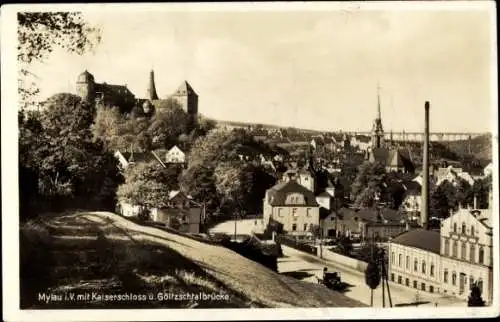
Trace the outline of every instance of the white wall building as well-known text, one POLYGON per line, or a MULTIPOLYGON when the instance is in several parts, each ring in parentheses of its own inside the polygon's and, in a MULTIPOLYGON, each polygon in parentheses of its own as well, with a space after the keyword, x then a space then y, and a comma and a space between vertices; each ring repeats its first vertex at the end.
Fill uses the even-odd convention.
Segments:
POLYGON ((389 277, 391 281, 412 288, 416 290, 434 293, 440 292, 441 285, 440 280, 441 261, 440 258, 440 232, 421 229, 415 229, 404 233, 394 238, 389 244, 389 277))
POLYGON ((473 210, 467 209, 460 209, 459 211, 442 222, 441 231, 441 247, 442 269, 443 267, 442 286, 443 292, 462 298, 467 299, 470 293, 470 289, 473 283, 477 283, 482 291, 482 296, 486 303, 492 303, 492 289, 493 283, 492 276, 493 256, 492 245, 492 209, 473 210))
POLYGON ((166 154, 165 159, 166 163, 185 163, 186 159, 185 153, 180 149, 176 146, 173 146, 166 154))

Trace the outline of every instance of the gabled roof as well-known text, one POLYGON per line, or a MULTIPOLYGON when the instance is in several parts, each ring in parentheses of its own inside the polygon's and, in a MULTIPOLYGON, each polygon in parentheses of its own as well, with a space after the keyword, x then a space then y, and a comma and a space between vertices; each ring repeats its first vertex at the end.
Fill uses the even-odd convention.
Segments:
POLYGON ((189 95, 197 95, 196 93, 191 86, 187 81, 183 81, 181 84, 174 93, 174 95, 178 96, 189 95))
POLYGON ((314 193, 303 186, 294 180, 291 180, 286 182, 282 182, 277 184, 268 190, 269 195, 271 196, 271 200, 270 204, 273 206, 280 206, 285 205, 285 201, 288 194, 293 193, 298 193, 303 195, 305 199, 305 206, 317 207, 318 205, 315 198, 314 193))
POLYGON ((440 231, 428 230, 418 228, 403 233, 397 236, 391 240, 391 243, 412 247, 428 251, 436 254, 440 254, 440 231))
MULTIPOLYGON (((378 214, 376 209, 359 209, 359 210, 347 208, 341 208, 338 212, 339 216, 340 216, 345 220, 356 219, 356 218, 364 221, 372 223, 376 223, 378 214)), ((381 218, 387 220, 387 224, 396 224, 401 223, 402 216, 398 211, 391 209, 386 208, 382 208, 380 211, 381 218)))

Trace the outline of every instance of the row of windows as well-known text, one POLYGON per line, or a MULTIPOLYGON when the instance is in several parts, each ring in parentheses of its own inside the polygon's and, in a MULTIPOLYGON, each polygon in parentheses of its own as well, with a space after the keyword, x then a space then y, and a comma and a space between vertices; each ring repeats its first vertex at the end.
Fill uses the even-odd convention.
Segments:
MULTIPOLYGON (((303 231, 308 231, 308 226, 310 231, 313 229, 313 225, 312 223, 308 224, 306 222, 303 226, 303 231)), ((292 231, 297 231, 297 224, 294 223, 292 226, 292 231)))
MULTIPOLYGON (((464 221, 461 226, 461 234, 466 235, 467 233, 467 229, 466 224, 464 221)), ((475 228, 472 224, 471 227, 470 232, 470 236, 474 237, 475 235, 475 228)), ((453 232, 458 234, 457 223, 453 223, 453 232)))
MULTIPOLYGON (((457 284, 457 273, 453 271, 452 273, 451 280, 451 284, 454 286, 458 285, 457 284)), ((447 269, 444 270, 443 281, 445 283, 449 283, 449 273, 447 269)), ((483 287, 483 282, 481 278, 478 278, 476 282, 481 291, 483 287)), ((474 284, 474 278, 471 274, 471 276, 469 276, 469 289, 470 287, 471 289, 474 284)), ((467 283, 467 279, 465 275, 466 274, 461 274, 463 277, 463 281, 465 285, 467 283)))
MULTIPOLYGON (((477 262, 484 265, 484 250, 483 246, 479 246, 478 255, 476 259, 476 248, 474 244, 471 244, 469 248, 469 255, 467 259, 467 243, 462 241, 461 245, 460 258, 463 260, 469 260, 474 263, 477 262)), ((453 257, 458 258, 458 241, 453 241, 451 252, 450 256, 450 241, 447 239, 445 239, 444 244, 444 255, 453 257)))
MULTIPOLYGON (((427 266, 425 260, 420 263, 420 269, 421 273, 426 274, 427 274, 427 266)), ((419 269, 419 263, 417 258, 415 258, 413 264, 413 271, 418 273, 419 269)), ((429 274, 432 278, 434 276, 435 272, 435 266, 432 262, 430 265, 429 274)), ((399 253, 398 257, 398 261, 397 265, 402 268, 403 262, 403 255, 399 253)), ((405 267, 406 269, 410 269, 410 256, 406 256, 405 267)), ((395 265, 395 254, 393 251, 391 254, 391 263, 395 265)))
MULTIPOLYGON (((420 285, 420 289, 423 291, 427 291, 427 289, 430 293, 434 293, 434 287, 433 285, 429 285, 429 287, 427 288, 425 283, 421 282, 420 285)), ((400 275, 398 275, 397 279, 397 283, 400 284, 402 284, 403 277, 400 275)), ((410 280, 409 278, 405 278, 405 286, 410 287, 410 280)), ((418 282, 417 280, 413 280, 413 288, 418 289, 418 282)), ((391 281, 395 282, 395 276, 392 272, 391 277, 391 281)))
MULTIPOLYGON (((292 208, 292 215, 295 220, 298 218, 298 208, 292 208)), ((312 213, 312 209, 311 208, 307 208, 306 211, 306 215, 307 217, 311 217, 312 213)), ((283 217, 283 208, 278 208, 278 217, 283 217)))

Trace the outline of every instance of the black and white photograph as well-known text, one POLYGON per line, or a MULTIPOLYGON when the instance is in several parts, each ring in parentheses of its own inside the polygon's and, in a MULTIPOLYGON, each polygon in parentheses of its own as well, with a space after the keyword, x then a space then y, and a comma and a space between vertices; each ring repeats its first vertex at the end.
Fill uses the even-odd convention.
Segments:
POLYGON ((291 2, 56 4, 2 5, 2 212, 4 321, 178 320, 247 319, 316 319, 499 316, 499 222, 497 56, 495 2, 485 1, 379 2, 291 2))

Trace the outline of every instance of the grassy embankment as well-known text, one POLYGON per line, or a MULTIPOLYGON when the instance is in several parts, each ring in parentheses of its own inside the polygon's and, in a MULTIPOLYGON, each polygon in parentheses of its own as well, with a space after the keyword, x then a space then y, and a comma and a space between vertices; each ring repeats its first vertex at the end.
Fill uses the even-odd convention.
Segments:
POLYGON ((306 283, 276 273, 221 246, 212 245, 177 235, 152 227, 140 226, 117 215, 105 212, 84 212, 58 215, 47 215, 23 225, 21 232, 21 308, 186 308, 190 307, 207 308, 292 307, 353 307, 364 305, 340 294, 329 290, 322 286, 306 283), (146 296, 153 293, 153 299, 124 301, 104 301, 94 296, 78 301, 65 301, 64 296, 70 294, 142 294, 146 296), (199 294, 200 291, 206 294, 228 294, 228 300, 166 300, 156 296, 160 293, 184 294, 188 293, 199 294), (45 302, 39 300, 39 293, 60 295, 63 300, 45 302))

